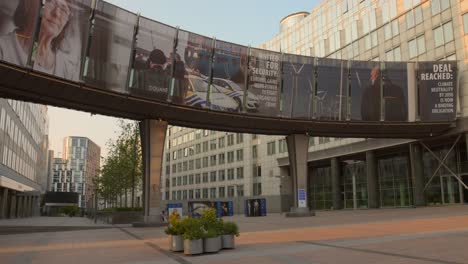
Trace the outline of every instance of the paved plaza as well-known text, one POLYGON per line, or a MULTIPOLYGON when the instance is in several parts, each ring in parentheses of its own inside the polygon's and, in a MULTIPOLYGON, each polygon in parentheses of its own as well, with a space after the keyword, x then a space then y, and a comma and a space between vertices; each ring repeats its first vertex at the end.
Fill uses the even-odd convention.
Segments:
POLYGON ((281 215, 271 215, 260 218, 246 218, 242 216, 236 216, 229 219, 239 223, 241 234, 236 241, 238 247, 234 250, 225 250, 215 254, 187 257, 180 253, 168 252, 168 242, 162 228, 133 228, 125 225, 113 226, 102 224, 94 224, 90 219, 75 217, 35 218, 0 221, 0 263, 152 263, 299 263, 468 263, 468 206, 449 206, 424 208, 318 212, 317 216, 308 218, 286 218, 281 215))

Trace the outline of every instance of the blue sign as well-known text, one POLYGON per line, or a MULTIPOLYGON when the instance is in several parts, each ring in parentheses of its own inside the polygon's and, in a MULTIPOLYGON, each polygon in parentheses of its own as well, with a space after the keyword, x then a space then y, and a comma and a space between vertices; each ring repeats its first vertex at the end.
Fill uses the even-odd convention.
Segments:
POLYGON ((231 201, 218 201, 217 203, 216 201, 217 215, 218 217, 231 216, 233 216, 233 202, 231 201))
POLYGON ((266 206, 266 199, 262 198, 263 199, 254 199, 246 200, 245 203, 245 215, 250 217, 253 216, 266 216, 267 209, 266 206))
POLYGON ((298 207, 307 207, 306 198, 306 193, 305 189, 298 189, 298 207))

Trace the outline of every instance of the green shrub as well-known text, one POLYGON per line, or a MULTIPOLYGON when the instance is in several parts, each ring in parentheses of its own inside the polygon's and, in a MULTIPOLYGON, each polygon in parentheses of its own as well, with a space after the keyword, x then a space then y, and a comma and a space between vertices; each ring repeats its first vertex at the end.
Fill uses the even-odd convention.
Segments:
POLYGON ((200 219, 204 230, 204 237, 206 238, 210 238, 219 236, 223 234, 223 220, 218 218, 217 219, 217 214, 215 209, 211 208, 206 210, 202 213, 202 214, 200 219))
POLYGON ((80 208, 79 207, 75 205, 70 205, 72 206, 68 206, 61 208, 59 212, 62 214, 68 215, 69 216, 73 216, 79 214, 80 210, 80 208))
POLYGON ((239 236, 239 230, 237 224, 233 222, 224 222, 223 227, 223 234, 226 235, 232 235, 239 236))
POLYGON ((183 238, 187 240, 195 240, 202 239, 204 236, 204 230, 200 219, 188 217, 181 221, 181 223, 183 231, 183 238))
POLYGON ((184 233, 184 228, 182 224, 182 222, 179 215, 175 213, 174 213, 170 215, 169 220, 169 226, 165 229, 165 233, 169 235, 183 235, 184 233))

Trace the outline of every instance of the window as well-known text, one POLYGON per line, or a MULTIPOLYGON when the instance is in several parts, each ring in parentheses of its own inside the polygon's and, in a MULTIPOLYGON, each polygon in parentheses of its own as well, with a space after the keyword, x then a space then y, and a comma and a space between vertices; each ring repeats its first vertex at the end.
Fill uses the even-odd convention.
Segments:
POLYGON ((195 189, 195 197, 196 199, 200 199, 201 197, 200 193, 200 189, 195 189))
POLYGON ((365 42, 365 49, 368 50, 372 48, 377 46, 378 42, 377 33, 377 31, 375 31, 365 36, 364 40, 365 42))
POLYGON ((220 164, 220 165, 225 163, 225 155, 226 154, 222 153, 220 154, 219 155, 219 159, 218 164, 220 164))
MULTIPOLYGON (((405 11, 412 8, 413 7, 418 5, 421 1, 422 0, 404 0, 404 6, 403 4, 404 10, 405 11)), ((442 0, 444 1, 446 0, 442 0)))
POLYGON ((454 36, 453 37, 453 32, 452 21, 446 23, 441 26, 438 27, 433 30, 435 44, 435 48, 443 45, 453 40, 454 36))
POLYGON ((413 27, 423 22, 423 19, 422 10, 420 6, 410 11, 406 14, 406 18, 407 26, 408 29, 413 27))
POLYGON ((176 200, 176 191, 172 191, 172 200, 176 200))
POLYGON ((409 55, 410 59, 425 53, 425 39, 424 35, 422 35, 408 42, 409 48, 409 55))
POLYGON ((227 159, 228 163, 230 163, 234 162, 234 151, 231 151, 227 153, 227 159))
POLYGON ((187 185, 187 181, 188 177, 187 176, 183 176, 183 185, 187 185))
POLYGON ((175 187, 176 185, 176 178, 175 177, 171 179, 172 181, 172 187, 175 187))
POLYGON ((227 176, 228 180, 233 180, 234 178, 234 169, 230 168, 232 169, 228 169, 227 172, 227 176))
POLYGON ((202 190, 203 196, 204 199, 208 198, 208 189, 207 188, 203 188, 202 190))
POLYGON ((183 190, 182 196, 184 196, 182 198, 184 199, 182 200, 187 200, 187 190, 183 190))
POLYGON ((229 134, 227 137, 227 145, 230 146, 234 145, 234 136, 233 134, 229 134))
POLYGON ((208 163, 209 165, 208 161, 208 157, 203 157, 202 160, 202 167, 204 168, 208 167, 208 163))
POLYGON ((243 149, 240 149, 236 151, 237 161, 242 161, 243 159, 243 149))
POLYGON ((272 142, 268 142, 267 145, 267 155, 274 155, 276 152, 276 145, 275 143, 277 142, 273 141, 272 142))
POLYGON ((449 8, 450 6, 450 1, 446 0, 432 0, 431 3, 431 11, 432 15, 435 15, 449 8))
POLYGON ((236 186, 237 188, 237 196, 239 197, 243 197, 244 195, 244 185, 238 185, 236 186))
POLYGON ((181 186, 182 180, 183 179, 179 176, 178 178, 177 176, 177 186, 181 186))
POLYGON ((228 186, 228 197, 234 197, 234 186, 228 186))
POLYGON ((225 145, 225 137, 223 136, 222 138, 221 136, 218 140, 218 144, 219 148, 223 148, 225 145))
POLYGON ((253 176, 256 177, 261 177, 261 166, 257 165, 253 165, 253 176))
POLYGON ((262 190, 261 183, 253 183, 253 195, 256 196, 262 195, 262 190))
POLYGON ((203 183, 207 183, 208 181, 208 173, 206 172, 202 174, 202 179, 203 183))
POLYGON ((252 158, 256 159, 258 156, 257 145, 253 145, 252 148, 252 158))
POLYGON ((201 167, 201 159, 199 158, 195 160, 195 167, 196 169, 200 169, 201 167))
POLYGON ((202 143, 202 150, 203 152, 207 152, 208 150, 208 141, 206 141, 202 143))
POLYGON ((216 143, 216 139, 212 140, 210 142, 210 150, 216 150, 216 145, 217 147, 216 143))
POLYGON ((197 154, 201 153, 201 144, 196 144, 195 147, 195 153, 197 154))
POLYGON ((386 23, 393 19, 393 18, 397 16, 397 0, 388 0, 383 3, 382 6, 381 11, 382 9, 382 15, 383 23, 386 23))
POLYGON ((217 177, 217 173, 216 171, 212 171, 211 173, 210 171, 210 182, 215 182, 217 177))
POLYGON ((224 181, 225 179, 225 170, 219 170, 218 173, 218 180, 220 181, 224 181))
POLYGON ((401 52, 400 47, 397 47, 393 49, 386 52, 386 60, 389 61, 401 61, 401 52))
POLYGON ((190 160, 189 163, 189 170, 193 170, 194 168, 194 160, 190 160))
POLYGON ((189 190, 189 197, 187 198, 192 199, 194 198, 194 191, 193 190, 189 190))
POLYGON ((173 160, 177 160, 177 151, 174 151, 173 154, 173 160))
POLYGON ((282 153, 287 152, 288 148, 287 150, 287 144, 286 139, 282 139, 278 141, 279 151, 279 153, 282 153))
POLYGON ((237 135, 236 133, 236 143, 238 144, 243 143, 243 134, 238 133, 237 135))
POLYGON ((185 161, 183 163, 183 171, 187 171, 188 167, 188 163, 189 162, 185 161))
POLYGON ((464 30, 464 34, 468 34, 468 13, 467 13, 463 15, 463 22, 464 30))
POLYGON ((200 174, 195 174, 195 183, 198 184, 201 182, 201 178, 200 174))
POLYGON ((194 175, 189 175, 189 185, 195 184, 194 183, 194 175))
POLYGON ((211 157, 210 155, 210 166, 216 166, 216 160, 217 156, 216 155, 212 155, 211 157))
POLYGON ((170 173, 170 167, 168 164, 166 167, 166 174, 169 175, 170 173))
POLYGON ((240 167, 236 169, 236 174, 237 174, 236 178, 239 179, 243 179, 244 177, 244 168, 242 167, 240 167))
POLYGON ((177 200, 181 200, 182 196, 182 194, 180 190, 178 191, 177 192, 177 200))
MULTIPOLYGON (((166 153, 165 156, 166 154, 166 162, 169 162, 170 160, 170 153, 166 153)), ((3 112, 2 111, 2 113, 3 113, 3 112)))
POLYGON ((218 191, 219 198, 224 198, 225 196, 225 187, 220 187, 219 186, 218 191))
POLYGON ((210 188, 210 198, 216 198, 216 188, 210 188))

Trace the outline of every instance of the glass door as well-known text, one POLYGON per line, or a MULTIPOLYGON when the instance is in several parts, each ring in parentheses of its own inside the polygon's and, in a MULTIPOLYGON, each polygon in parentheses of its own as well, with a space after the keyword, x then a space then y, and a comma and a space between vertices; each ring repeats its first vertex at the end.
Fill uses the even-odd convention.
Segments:
POLYGON ((457 179, 450 175, 442 175, 440 178, 441 184, 442 200, 443 204, 449 204, 460 203, 460 197, 459 184, 457 179))

